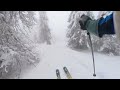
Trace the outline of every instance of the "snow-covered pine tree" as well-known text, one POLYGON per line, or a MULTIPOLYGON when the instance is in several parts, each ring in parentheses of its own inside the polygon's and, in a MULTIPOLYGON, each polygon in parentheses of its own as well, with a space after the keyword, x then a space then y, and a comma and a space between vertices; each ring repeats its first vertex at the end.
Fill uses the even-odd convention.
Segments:
POLYGON ((41 11, 39 12, 40 18, 40 29, 39 40, 40 38, 39 43, 45 43, 46 41, 47 44, 51 44, 51 36, 50 29, 48 25, 48 18, 46 12, 47 11, 41 11))
POLYGON ((89 43, 88 44, 87 32, 80 29, 79 20, 81 15, 83 14, 87 14, 88 15, 93 19, 94 19, 94 17, 92 13, 93 12, 85 11, 72 11, 70 14, 68 22, 70 23, 68 27, 67 37, 68 39, 68 46, 72 48, 84 49, 88 49, 88 45, 89 43))
POLYGON ((31 49, 28 45, 27 46, 24 40, 26 40, 25 39, 29 41, 29 37, 27 36, 26 32, 28 33, 28 31, 25 31, 26 30, 22 27, 25 26, 29 28, 33 26, 33 22, 34 22, 33 18, 34 16, 34 12, 30 11, 0 11, 0 78, 15 78, 19 78, 22 72, 27 66, 32 64, 33 65, 38 61, 39 61, 36 55, 36 54, 33 53, 31 49))
MULTIPOLYGON (((88 32, 80 30, 80 26, 78 22, 81 15, 84 14, 85 14, 89 16, 93 19, 94 19, 94 15, 93 15, 92 11, 72 11, 70 14, 68 22, 70 23, 68 27, 67 35, 68 41, 68 46, 72 48, 84 49, 88 49, 88 48, 90 49, 89 41, 87 36, 86 33, 88 32)), ((102 38, 101 39, 94 35, 91 35, 92 39, 93 47, 94 47, 94 51, 100 52, 108 54, 116 55, 120 55, 120 46, 118 42, 117 43, 116 35, 106 35, 102 38)), ((99 19, 102 16, 100 15, 104 15, 104 17, 105 17, 111 13, 113 12, 111 11, 103 11, 105 12, 100 12, 98 16, 99 19)))

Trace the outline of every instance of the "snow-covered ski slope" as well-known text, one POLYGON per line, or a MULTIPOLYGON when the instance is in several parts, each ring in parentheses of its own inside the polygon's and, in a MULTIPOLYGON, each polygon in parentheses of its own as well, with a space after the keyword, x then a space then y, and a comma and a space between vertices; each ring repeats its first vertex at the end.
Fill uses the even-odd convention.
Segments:
MULTIPOLYGON (((59 29, 60 27, 57 28, 57 25, 56 28, 54 27, 54 29, 52 32, 52 33, 54 32, 53 38, 54 40, 52 41, 54 41, 52 45, 48 45, 44 44, 40 45, 38 44, 35 49, 40 55, 41 59, 40 63, 36 67, 32 69, 21 77, 23 79, 57 79, 56 73, 56 69, 58 69, 60 70, 61 78, 63 79, 67 79, 65 74, 63 70, 63 67, 66 66, 71 74, 73 79, 117 79, 119 78, 120 80, 120 56, 108 56, 103 54, 97 53, 95 51, 95 55, 96 73, 97 77, 93 77, 93 68, 91 52, 89 51, 76 51, 71 49, 66 46, 65 32, 63 30, 60 32, 59 30, 56 34, 55 32, 55 28, 56 29, 59 29)), ((54 20, 50 23, 52 24, 52 22, 57 21, 57 16, 55 19, 51 19, 54 20)), ((56 24, 55 22, 54 25, 56 24)), ((58 14, 60 14, 59 12, 58 14)), ((54 15, 53 17, 55 17, 54 15)), ((60 26, 62 27, 62 25, 60 26)), ((62 29, 64 28, 61 28, 62 29)))
MULTIPOLYGON (((27 73, 23 78, 26 79, 56 79, 56 69, 59 69, 61 74, 61 78, 66 79, 66 75, 64 74, 63 67, 66 66, 71 74, 74 80, 75 79, 94 79, 93 75, 92 77, 93 71, 92 63, 91 52, 87 52, 83 51, 80 52, 72 50, 63 45, 59 44, 61 43, 57 43, 53 45, 44 45, 46 44, 40 45, 36 45, 36 52, 39 52, 42 60, 41 61, 38 66, 27 73)), ((96 71, 97 77, 95 78, 101 79, 105 79, 120 78, 120 57, 110 56, 103 55, 101 54, 95 53, 96 71)))

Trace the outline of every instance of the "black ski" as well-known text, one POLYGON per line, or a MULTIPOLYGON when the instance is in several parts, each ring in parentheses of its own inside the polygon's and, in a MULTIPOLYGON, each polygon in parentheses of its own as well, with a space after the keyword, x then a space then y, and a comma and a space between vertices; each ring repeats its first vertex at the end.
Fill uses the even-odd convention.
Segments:
POLYGON ((60 73, 59 69, 56 69, 56 73, 57 79, 61 79, 60 73))
POLYGON ((67 68, 68 67, 63 67, 63 69, 68 79, 72 79, 72 77, 70 73, 67 68))

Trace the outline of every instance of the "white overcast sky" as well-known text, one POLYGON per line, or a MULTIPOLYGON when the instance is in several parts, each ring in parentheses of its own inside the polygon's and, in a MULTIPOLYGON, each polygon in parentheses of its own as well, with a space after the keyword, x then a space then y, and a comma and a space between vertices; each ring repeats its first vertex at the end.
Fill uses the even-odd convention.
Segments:
POLYGON ((67 26, 68 17, 70 12, 66 11, 48 11, 47 14, 49 19, 49 23, 50 27, 54 33, 55 32, 57 34, 62 33, 66 30, 67 26))

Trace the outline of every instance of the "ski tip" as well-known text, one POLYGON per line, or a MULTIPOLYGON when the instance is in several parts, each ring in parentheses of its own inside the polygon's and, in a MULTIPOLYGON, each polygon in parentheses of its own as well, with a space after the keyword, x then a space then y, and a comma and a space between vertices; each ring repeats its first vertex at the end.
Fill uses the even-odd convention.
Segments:
POLYGON ((56 71, 59 71, 59 69, 56 69, 56 71))
POLYGON ((63 67, 63 69, 67 69, 67 67, 63 67))
POLYGON ((96 77, 96 74, 93 74, 94 77, 96 77))
POLYGON ((59 69, 56 69, 56 73, 59 73, 59 69))
POLYGON ((57 79, 61 79, 60 73, 59 69, 56 69, 56 71, 57 79))
POLYGON ((59 69, 56 69, 57 72, 59 69))

